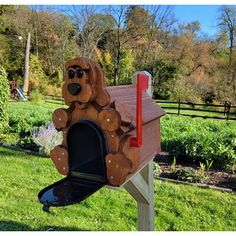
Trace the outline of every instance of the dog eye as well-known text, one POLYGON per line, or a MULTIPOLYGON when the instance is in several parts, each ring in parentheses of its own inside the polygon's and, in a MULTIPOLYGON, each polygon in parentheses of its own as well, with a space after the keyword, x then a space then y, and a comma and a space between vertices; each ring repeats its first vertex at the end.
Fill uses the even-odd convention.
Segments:
POLYGON ((74 78, 75 73, 74 72, 74 71, 70 69, 69 71, 68 69, 67 75, 68 73, 68 77, 71 79, 74 78))
POLYGON ((84 72, 82 69, 77 69, 76 74, 77 72, 77 78, 81 78, 83 76, 84 72))

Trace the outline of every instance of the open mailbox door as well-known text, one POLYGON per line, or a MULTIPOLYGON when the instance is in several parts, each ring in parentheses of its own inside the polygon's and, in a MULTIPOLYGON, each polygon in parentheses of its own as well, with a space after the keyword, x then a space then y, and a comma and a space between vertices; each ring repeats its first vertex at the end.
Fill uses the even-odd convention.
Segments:
POLYGON ((64 206, 77 203, 83 200, 101 188, 107 183, 106 170, 105 157, 108 151, 107 142, 104 134, 100 127, 93 122, 88 120, 81 120, 70 127, 67 135, 68 151, 69 169, 69 173, 66 178, 54 183, 40 191, 38 195, 39 201, 44 205, 43 210, 48 211, 50 206, 64 206))

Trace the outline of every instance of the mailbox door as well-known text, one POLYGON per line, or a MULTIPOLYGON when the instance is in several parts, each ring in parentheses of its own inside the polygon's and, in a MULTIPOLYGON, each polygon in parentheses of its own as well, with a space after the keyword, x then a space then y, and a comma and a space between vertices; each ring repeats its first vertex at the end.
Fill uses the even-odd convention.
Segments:
POLYGON ((106 175, 105 157, 108 149, 105 136, 100 128, 94 123, 90 121, 84 120, 71 126, 67 136, 69 160, 70 174, 65 178, 43 189, 38 195, 39 201, 45 206, 64 206, 77 203, 83 200, 104 186, 107 182, 106 175))
POLYGON ((74 204, 80 202, 85 199, 105 185, 102 183, 86 180, 71 176, 69 176, 47 187, 41 191, 38 195, 39 201, 44 205, 49 207, 50 206, 64 206, 74 204))

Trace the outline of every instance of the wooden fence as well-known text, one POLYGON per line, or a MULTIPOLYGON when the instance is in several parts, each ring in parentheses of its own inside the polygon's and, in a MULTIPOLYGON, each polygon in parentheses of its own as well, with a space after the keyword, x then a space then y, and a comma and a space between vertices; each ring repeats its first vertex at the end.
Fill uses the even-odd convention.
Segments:
POLYGON ((165 110, 167 114, 172 114, 186 116, 195 117, 208 118, 215 119, 236 120, 236 106, 231 105, 230 103, 226 102, 222 105, 208 104, 203 104, 184 102, 179 101, 177 102, 170 101, 156 100, 157 103, 165 110))
MULTIPOLYGON (((156 104, 157 103, 165 110, 167 114, 171 114, 178 115, 194 117, 207 118, 215 119, 236 120, 236 106, 231 105, 230 103, 226 102, 222 105, 210 104, 203 104, 184 102, 179 101, 177 102, 170 101, 156 100, 156 104)), ((64 99, 60 96, 49 95, 45 96, 45 103, 49 103, 60 104, 64 105, 64 99)))
POLYGON ((62 96, 49 95, 47 95, 43 98, 45 99, 45 103, 61 104, 64 105, 64 103, 65 105, 64 100, 62 96))

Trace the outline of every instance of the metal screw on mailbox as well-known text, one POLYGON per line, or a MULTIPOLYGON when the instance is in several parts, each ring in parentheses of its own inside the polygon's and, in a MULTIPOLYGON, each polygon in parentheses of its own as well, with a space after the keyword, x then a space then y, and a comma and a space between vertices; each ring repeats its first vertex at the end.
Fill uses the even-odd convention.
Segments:
POLYGON ((110 122, 110 118, 106 118, 108 119, 105 121, 110 122))
POLYGON ((59 162, 61 159, 62 158, 58 158, 59 162))
POLYGON ((108 163, 111 163, 111 160, 109 160, 108 163))

